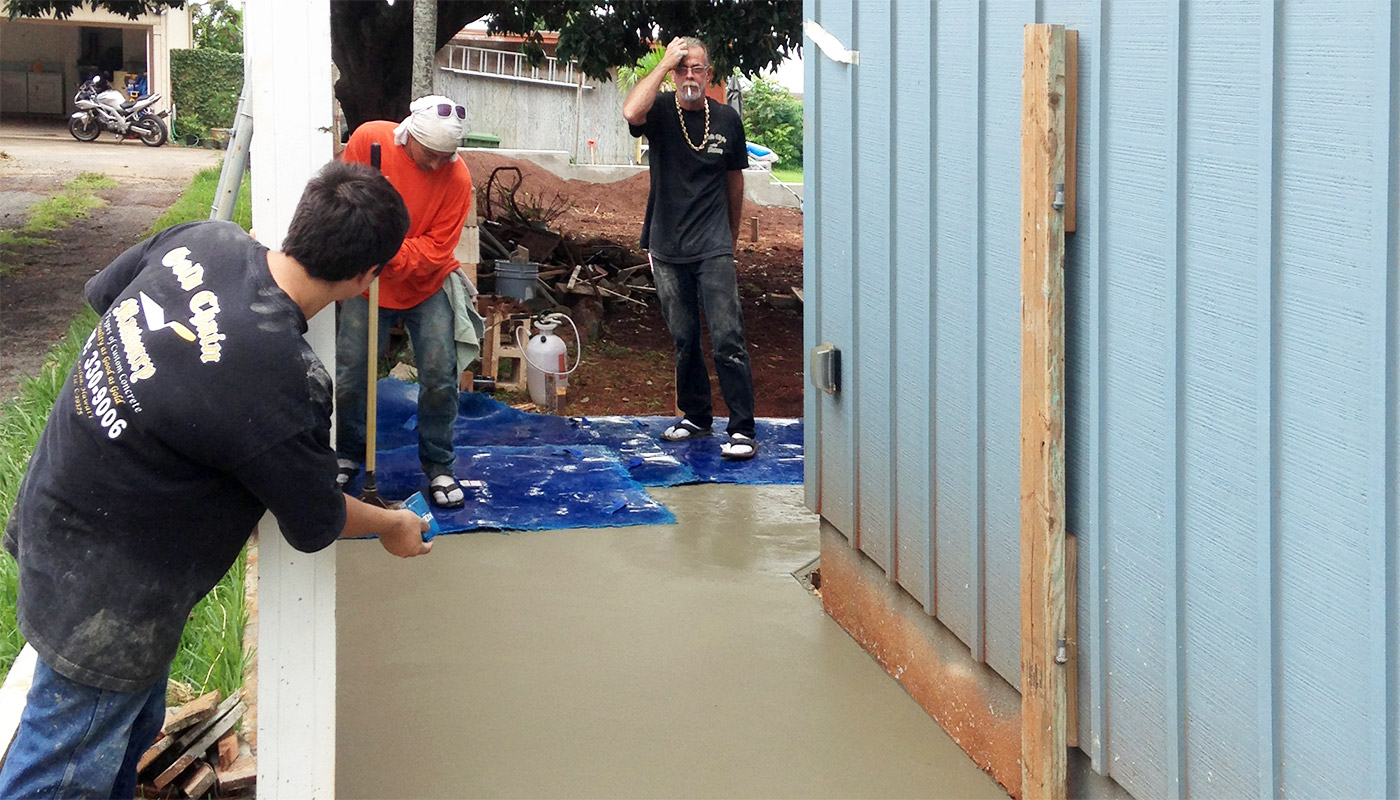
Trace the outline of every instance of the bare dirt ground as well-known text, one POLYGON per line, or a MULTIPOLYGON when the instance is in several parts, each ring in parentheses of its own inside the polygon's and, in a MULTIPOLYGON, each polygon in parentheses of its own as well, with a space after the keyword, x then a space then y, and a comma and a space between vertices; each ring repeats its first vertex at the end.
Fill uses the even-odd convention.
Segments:
MULTIPOLYGON (((743 231, 736 256, 739 288, 755 383, 756 415, 764 417, 800 417, 802 413, 802 310, 776 308, 767 298, 802 286, 802 218, 799 210, 745 205, 743 231), (749 218, 759 217, 759 241, 750 241, 749 218)), ((620 301, 608 304, 601 341, 585 346, 582 367, 570 379, 571 413, 586 415, 619 414, 664 415, 675 413, 672 341, 654 299, 644 308, 620 301)), ((562 180, 539 166, 491 154, 473 151, 465 159, 477 186, 485 183, 492 169, 507 165, 521 168, 523 179, 519 191, 543 200, 563 197, 568 208, 550 227, 581 239, 601 238, 636 249, 645 213, 650 178, 644 173, 614 183, 596 184, 562 180)), ((708 337, 704 343, 712 378, 712 396, 716 416, 727 414, 713 369, 708 337)))
MULTIPOLYGON (((147 148, 134 141, 116 144, 106 138, 90 144, 73 141, 61 127, 0 122, 0 229, 21 226, 27 209, 84 171, 112 176, 118 188, 97 191, 109 204, 51 236, 54 244, 26 248, 18 254, 23 267, 13 276, 0 277, 0 400, 11 398, 24 378, 37 374, 45 354, 84 305, 83 283, 137 240, 176 198, 197 170, 218 164, 220 152, 172 147, 147 148)), ((801 213, 794 209, 746 206, 737 260, 740 290, 755 382, 757 415, 794 418, 802 414, 802 310, 776 308, 766 298, 801 285, 801 213), (759 217, 759 241, 750 241, 748 218, 759 217)), ((674 414, 674 378, 671 341, 654 300, 644 308, 621 302, 607 306, 602 338, 585 346, 582 367, 571 377, 571 414, 674 414)), ((644 173, 609 185, 566 181, 533 164, 475 152, 466 159, 475 181, 481 185, 494 167, 508 164, 520 167, 525 178, 520 191, 567 200, 568 209, 551 227, 581 238, 601 238, 635 249, 645 211, 649 179, 644 173)), ((716 415, 726 414, 716 379, 712 381, 716 415)))
POLYGON ((220 152, 169 147, 148 148, 133 140, 116 145, 108 136, 90 144, 75 141, 59 126, 5 121, 0 127, 0 229, 14 229, 23 224, 29 206, 57 192, 81 172, 103 173, 114 179, 118 187, 96 192, 108 203, 65 229, 49 234, 52 244, 19 248, 14 260, 22 266, 11 276, 0 276, 0 401, 13 397, 23 380, 38 373, 50 345, 62 338, 75 315, 84 307, 83 283, 139 238, 179 195, 196 171, 219 163, 220 152))

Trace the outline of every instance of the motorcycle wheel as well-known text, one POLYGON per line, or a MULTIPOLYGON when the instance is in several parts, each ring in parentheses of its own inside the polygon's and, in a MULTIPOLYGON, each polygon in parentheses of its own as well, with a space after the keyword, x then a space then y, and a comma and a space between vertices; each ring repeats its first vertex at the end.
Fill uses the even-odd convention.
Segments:
POLYGON ((72 136, 79 141, 86 142, 96 141, 102 130, 95 120, 90 119, 84 120, 80 118, 70 120, 68 128, 72 136))
POLYGON ((135 133, 145 145, 152 147, 158 147, 164 144, 168 138, 168 130, 162 121, 156 117, 144 117, 131 124, 131 131, 135 133))

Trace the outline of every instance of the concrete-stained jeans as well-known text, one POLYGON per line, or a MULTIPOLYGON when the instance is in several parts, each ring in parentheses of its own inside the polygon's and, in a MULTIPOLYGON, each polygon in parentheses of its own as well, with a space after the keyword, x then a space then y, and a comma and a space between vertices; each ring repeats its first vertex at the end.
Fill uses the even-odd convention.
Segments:
MULTIPOLYGON (((440 290, 411 309, 379 309, 378 351, 382 354, 386 348, 391 327, 400 320, 405 324, 412 345, 419 381, 418 410, 419 458, 428 477, 452 473, 455 461, 452 440, 458 405, 458 381, 452 309, 444 291, 440 290)), ((360 462, 365 461, 367 360, 368 356, 368 300, 358 296, 345 301, 339 315, 336 356, 337 453, 340 457, 360 462)))
POLYGON ((734 258, 729 254, 689 263, 670 263, 653 258, 652 263, 657 293, 663 315, 674 342, 678 407, 685 417, 701 427, 708 427, 713 421, 710 383, 701 345, 700 311, 703 307, 711 338, 715 365, 723 398, 729 412, 728 433, 754 434, 754 389, 737 288, 734 258))

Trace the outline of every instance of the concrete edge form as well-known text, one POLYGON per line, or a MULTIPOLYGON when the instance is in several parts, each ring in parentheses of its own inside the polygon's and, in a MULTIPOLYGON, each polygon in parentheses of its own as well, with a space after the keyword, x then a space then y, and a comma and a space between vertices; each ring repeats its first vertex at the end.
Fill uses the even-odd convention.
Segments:
POLYGON ((927 614, 921 605, 896 584, 867 556, 851 548, 843 535, 823 518, 821 525, 821 593, 824 610, 888 672, 979 766, 1017 798, 1021 788, 1021 694, 985 664, 972 662, 968 649, 952 632, 927 614))

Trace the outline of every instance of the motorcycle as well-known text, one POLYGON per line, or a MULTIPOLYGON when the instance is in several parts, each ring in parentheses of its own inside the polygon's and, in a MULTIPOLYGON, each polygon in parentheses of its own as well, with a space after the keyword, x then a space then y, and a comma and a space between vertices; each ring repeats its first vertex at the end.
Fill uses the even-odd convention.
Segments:
POLYGON ((96 140, 104 130, 115 133, 119 139, 131 136, 138 137, 146 146, 159 147, 168 140, 168 130, 162 119, 168 112, 151 113, 150 109, 161 97, 157 93, 135 101, 128 101, 122 93, 106 86, 101 76, 96 76, 83 84, 73 99, 78 110, 70 116, 69 131, 76 140, 87 142, 96 140))

